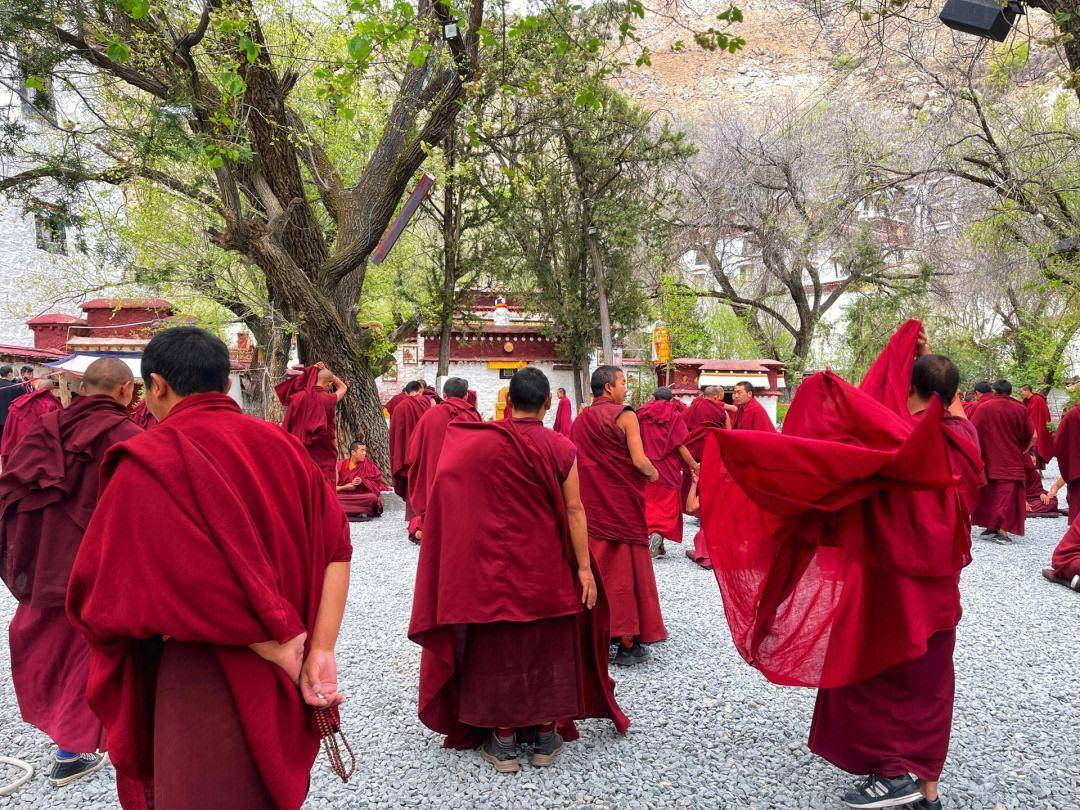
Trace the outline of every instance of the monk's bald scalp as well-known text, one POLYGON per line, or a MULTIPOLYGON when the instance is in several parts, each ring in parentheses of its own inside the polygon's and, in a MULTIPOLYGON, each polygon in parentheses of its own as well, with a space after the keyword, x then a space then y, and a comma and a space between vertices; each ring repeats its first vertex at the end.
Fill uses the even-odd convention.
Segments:
POLYGON ((42 389, 54 389, 58 387, 57 381, 51 378, 47 377, 40 380, 37 386, 42 389))
POLYGON ((87 394, 111 394, 126 383, 134 381, 134 376, 129 366, 117 357, 102 357, 92 362, 84 372, 82 382, 83 388, 87 394))
POLYGON ((702 395, 707 398, 712 398, 718 395, 719 391, 718 386, 708 385, 702 388, 701 391, 702 395))

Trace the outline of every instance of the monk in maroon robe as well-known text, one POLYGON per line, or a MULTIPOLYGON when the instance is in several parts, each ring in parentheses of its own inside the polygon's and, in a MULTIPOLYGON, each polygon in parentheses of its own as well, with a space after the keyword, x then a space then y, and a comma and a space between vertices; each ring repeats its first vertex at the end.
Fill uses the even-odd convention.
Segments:
POLYGON ((609 620, 603 582, 593 574, 585 512, 580 499, 574 444, 541 424, 550 402, 549 382, 540 370, 526 366, 515 374, 509 386, 516 417, 488 422, 455 422, 448 427, 439 469, 429 495, 425 537, 420 552, 409 637, 421 646, 419 717, 429 728, 446 735, 445 746, 460 749, 481 747, 481 755, 501 773, 518 771, 518 743, 531 741, 530 765, 549 766, 577 732, 573 720, 592 717, 610 719, 621 734, 629 724, 616 702, 608 669, 609 620))
POLYGON ((1049 496, 1057 496, 1061 489, 1067 486, 1068 519, 1071 524, 1080 519, 1080 407, 1073 405, 1064 412, 1055 435, 1055 454, 1057 458, 1060 476, 1050 489, 1049 496))
POLYGON ((657 481, 660 475, 644 451, 638 419, 631 408, 624 404, 627 388, 623 372, 616 367, 603 365, 593 372, 590 385, 594 398, 588 409, 580 412, 572 427, 571 437, 577 448, 582 500, 587 515, 590 549, 607 594, 611 617, 611 635, 619 641, 614 663, 621 666, 638 664, 648 659, 650 650, 641 645, 666 640, 667 633, 663 622, 648 543, 644 498, 644 483, 657 481))
POLYGON ((383 476, 377 465, 368 457, 366 444, 355 440, 350 446, 350 456, 338 463, 336 488, 339 502, 349 520, 361 520, 381 515, 383 510, 380 492, 390 489, 383 482, 383 476))
POLYGON ((314 366, 304 367, 287 376, 284 381, 275 386, 275 392, 285 409, 282 428, 299 439, 316 465, 331 485, 335 483, 337 460, 337 433, 335 408, 345 395, 348 387, 320 362, 314 366))
POLYGON ((552 430, 565 436, 570 436, 573 421, 572 408, 570 401, 564 388, 559 388, 557 391, 557 406, 552 430))
POLYGON ((478 395, 475 390, 469 389, 466 394, 465 398, 466 402, 474 408, 478 408, 478 395))
POLYGON ((54 380, 46 378, 38 381, 37 386, 32 392, 26 393, 11 402, 0 440, 0 466, 6 466, 8 460, 18 443, 43 416, 63 407, 56 394, 58 386, 54 380))
POLYGON ((1021 399, 1026 409, 1036 436, 1035 444, 1033 448, 1036 458, 1036 465, 1040 470, 1045 468, 1047 464, 1054 456, 1054 438, 1051 426, 1051 415, 1047 401, 1043 395, 1033 391, 1032 387, 1028 385, 1022 385, 1020 391, 1021 399))
POLYGON ((207 807, 298 810, 304 801, 320 739, 311 711, 324 710, 334 722, 338 694, 334 649, 347 594, 351 549, 345 517, 332 489, 299 442, 277 426, 244 414, 229 395, 230 351, 217 337, 194 327, 176 327, 157 334, 145 348, 141 362, 148 406, 161 424, 109 450, 102 467, 102 490, 73 567, 67 598, 68 616, 92 647, 86 698, 104 725, 121 804, 125 809, 196 810, 207 807))
POLYGON ((19 603, 9 629, 12 677, 22 717, 50 737, 58 747, 49 779, 59 787, 102 768, 104 757, 95 753, 106 748, 102 724, 85 700, 91 650, 67 618, 64 608, 70 571, 98 497, 100 463, 109 447, 143 432, 127 416, 125 405, 131 399, 134 382, 130 368, 117 358, 98 358, 86 368, 80 386, 80 396, 70 407, 44 414, 23 436, 0 476, 0 575, 19 603))
POLYGON ((129 418, 137 425, 145 430, 157 424, 157 421, 146 405, 145 399, 141 399, 134 409, 130 411, 129 418))
POLYGON ((395 409, 409 394, 403 389, 388 400, 384 407, 388 417, 391 418, 395 409))
POLYGON ((830 372, 811 376, 800 385, 780 434, 740 431, 713 431, 702 467, 702 505, 705 528, 741 527, 719 540, 709 533, 709 547, 732 636, 741 655, 775 683, 820 688, 809 743, 811 750, 849 772, 870 775, 843 799, 851 807, 898 806, 910 801, 920 808, 940 808, 936 785, 948 750, 953 698, 952 650, 960 614, 959 576, 971 559, 969 514, 983 479, 977 437, 956 397, 960 373, 947 358, 931 354, 919 322, 910 320, 898 331, 857 389, 830 372))
POLYGON ((412 381, 405 386, 406 399, 400 401, 390 416, 389 429, 389 445, 391 460, 392 485, 395 492, 404 501, 406 522, 411 523, 415 515, 408 498, 408 471, 409 467, 408 450, 410 440, 413 432, 420 419, 432 405, 432 401, 421 393, 423 388, 419 381, 412 381))
MULTIPOLYGON (((704 530, 699 529, 695 536, 693 546, 686 550, 687 557, 706 570, 713 570, 713 565, 709 555, 708 546, 704 530)), ((686 513, 696 517, 700 517, 700 501, 698 491, 697 475, 694 473, 685 505, 686 513)))
POLYGON ((1055 518, 1061 515, 1057 498, 1049 495, 1043 484, 1042 475, 1036 465, 1034 455, 1028 454, 1025 458, 1025 497, 1027 509, 1025 517, 1048 517, 1055 518))
POLYGON ((650 550, 655 557, 666 554, 663 542, 665 538, 681 544, 683 531, 683 479, 684 467, 695 472, 698 465, 685 445, 690 436, 680 412, 674 404, 673 393, 669 387, 659 387, 654 393, 653 400, 642 405, 637 412, 644 451, 660 476, 656 482, 646 482, 644 488, 646 527, 649 534, 650 550))
POLYGON ((1025 459, 1032 445, 1035 433, 1024 405, 1011 397, 1012 387, 1007 380, 998 380, 993 385, 994 395, 981 403, 970 421, 977 429, 988 481, 972 516, 972 523, 985 528, 983 535, 1001 544, 1009 544, 1011 540, 1008 533, 1023 535, 1026 512, 1025 487, 1025 459))
POLYGON ((1043 576, 1049 581, 1064 585, 1080 593, 1080 521, 1073 521, 1052 554, 1051 567, 1042 571, 1043 576))
POLYGON ((453 422, 462 421, 481 422, 480 414, 464 398, 468 390, 468 383, 464 379, 452 377, 444 381, 443 398, 440 403, 423 414, 411 436, 408 449, 408 501, 414 515, 409 525, 409 537, 416 542, 422 540, 424 515, 426 511, 428 494, 436 472, 448 425, 453 422))
POLYGON ((433 406, 438 404, 442 401, 435 388, 427 384, 425 380, 421 379, 419 381, 421 388, 421 395, 427 398, 433 406))
POLYGON ((754 430, 770 432, 776 432, 776 428, 764 407, 756 399, 752 383, 743 381, 738 383, 734 386, 732 396, 735 409, 730 415, 732 428, 738 430, 754 430))

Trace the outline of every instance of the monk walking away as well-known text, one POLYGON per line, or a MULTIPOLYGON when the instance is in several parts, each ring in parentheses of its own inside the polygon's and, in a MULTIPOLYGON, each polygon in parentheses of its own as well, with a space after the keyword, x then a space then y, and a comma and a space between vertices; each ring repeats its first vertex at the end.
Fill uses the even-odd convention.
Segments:
POLYGON ((993 396, 982 400, 970 420, 977 430, 986 473, 987 481, 972 517, 973 524, 984 527, 981 536, 1000 544, 1012 543, 1010 533, 1023 537, 1027 510, 1026 493, 1026 458, 1035 440, 1035 433, 1024 405, 1011 397, 1012 387, 1007 380, 998 380, 993 385, 993 396))
POLYGON ((350 521, 367 519, 382 515, 383 507, 380 493, 389 489, 383 482, 383 475, 378 466, 368 457, 366 444, 357 440, 350 443, 349 456, 338 464, 336 489, 339 501, 350 521))
POLYGON ((508 386, 515 417, 491 422, 457 421, 448 425, 441 458, 428 498, 424 540, 420 549, 409 637, 421 646, 419 717, 429 728, 446 736, 444 746, 459 749, 480 748, 481 756, 502 774, 519 770, 520 745, 529 745, 529 763, 535 767, 548 767, 578 734, 574 721, 586 718, 609 718, 621 734, 629 724, 615 701, 608 665, 609 622, 604 588, 590 559, 587 517, 580 498, 575 446, 565 437, 543 426, 542 420, 551 403, 549 381, 538 369, 526 367, 516 372, 508 386))
POLYGON ((68 616, 92 648, 86 699, 104 725, 124 809, 201 810, 213 807, 298 809, 303 804, 320 741, 312 710, 332 711, 342 698, 338 691, 334 648, 345 604, 351 551, 346 521, 333 490, 300 443, 277 426, 246 415, 229 395, 230 352, 218 338, 195 327, 175 327, 152 338, 141 358, 147 405, 160 424, 108 450, 103 464, 101 494, 73 566, 67 597, 68 616))
POLYGON ((1031 385, 1022 385, 1020 389, 1021 400, 1026 409, 1033 428, 1035 432, 1035 443, 1032 449, 1038 470, 1044 470, 1047 464, 1054 456, 1054 438, 1051 423, 1051 415, 1046 398, 1041 394, 1034 391, 1031 385))
POLYGON ((573 425, 571 437, 577 448, 582 502, 587 514, 590 550, 607 594, 611 617, 610 631, 618 646, 614 663, 621 666, 640 664, 648 658, 650 651, 642 645, 666 640, 667 633, 663 622, 648 543, 644 490, 646 482, 656 482, 660 474, 644 452, 637 415, 625 402, 627 387, 622 369, 605 365, 594 370, 590 382, 594 402, 579 414, 573 425))
POLYGON ((0 467, 5 466, 15 448, 21 440, 44 415, 61 409, 62 405, 58 397, 58 385, 54 379, 44 378, 32 384, 32 388, 11 402, 0 439, 0 467))
POLYGON ((69 621, 64 610, 68 581, 74 560, 98 497, 99 467, 107 449, 142 432, 127 416, 126 407, 132 396, 134 381, 128 366, 117 358, 101 358, 88 365, 79 387, 80 397, 67 409, 49 412, 30 428, 14 450, 0 478, 0 574, 19 604, 9 628, 12 678, 22 717, 50 737, 57 746, 49 779, 59 788, 100 769, 104 763, 105 737, 102 724, 84 698, 89 674, 90 648, 69 621))
POLYGON ((390 413, 389 428, 389 445, 391 460, 392 485, 395 492, 404 502, 406 523, 411 524, 415 515, 408 497, 408 482, 409 464, 408 449, 412 434, 424 413, 433 406, 432 400, 423 394, 423 387, 419 381, 410 381, 404 388, 405 397, 397 401, 390 413))
POLYGON ((660 387, 653 393, 653 400, 641 406, 637 412, 644 451, 658 473, 658 480, 646 482, 644 487, 646 526, 649 536, 650 553, 654 556, 665 556, 664 539, 681 543, 683 531, 682 515, 684 510, 683 487, 684 468, 696 473, 698 465, 686 446, 689 435, 681 410, 676 406, 672 391, 669 387, 660 387))
POLYGON ((347 393, 347 386, 321 362, 290 375, 275 387, 275 391, 285 410, 282 427, 299 440, 329 483, 334 485, 338 458, 335 408, 347 393))

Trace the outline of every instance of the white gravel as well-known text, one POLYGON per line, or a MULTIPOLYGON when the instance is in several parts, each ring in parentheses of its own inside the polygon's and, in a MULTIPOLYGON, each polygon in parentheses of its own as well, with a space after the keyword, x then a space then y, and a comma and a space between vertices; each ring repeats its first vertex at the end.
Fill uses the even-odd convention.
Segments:
MULTIPOLYGON (((810 754, 805 744, 815 693, 772 686, 739 659, 730 641, 715 580, 674 548, 655 565, 670 641, 655 647, 652 662, 629 671, 616 671, 619 700, 633 722, 629 734, 619 739, 608 722, 590 721, 553 769, 532 769, 524 761, 519 775, 499 776, 473 752, 450 752, 416 719, 418 649, 405 638, 417 550, 406 541, 400 503, 391 494, 381 520, 352 526, 355 549, 352 591, 338 652, 346 703, 343 724, 358 755, 357 773, 347 786, 340 783, 320 758, 313 775, 308 808, 432 806, 451 807, 618 807, 841 808, 838 796, 853 779, 810 754)), ((1080 595, 1046 582, 1038 575, 1067 525, 1062 518, 1029 520, 1027 537, 1008 548, 976 540, 974 561, 962 579, 965 610, 956 652, 957 696, 951 751, 941 787, 947 808, 1077 808, 1080 804, 1080 703, 1076 678, 1080 668, 1080 595)), ((111 771, 57 792, 44 778, 51 752, 45 736, 21 722, 10 683, 7 645, 0 650, 0 753, 24 757, 39 769, 33 781, 11 797, 0 798, 0 808, 116 808, 111 771)), ((0 599, 0 621, 9 621, 15 604, 5 590, 0 599)))

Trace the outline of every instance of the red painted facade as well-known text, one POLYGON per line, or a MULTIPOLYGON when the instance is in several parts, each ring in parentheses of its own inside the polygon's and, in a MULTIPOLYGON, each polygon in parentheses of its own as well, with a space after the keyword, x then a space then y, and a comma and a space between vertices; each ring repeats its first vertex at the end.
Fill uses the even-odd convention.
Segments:
MULTIPOLYGON (((456 361, 481 361, 546 360, 555 361, 560 359, 555 341, 533 332, 513 331, 513 327, 486 327, 483 333, 453 333, 451 337, 451 358, 456 361)), ((424 358, 437 358, 439 353, 440 337, 424 335, 424 358)))
POLYGON ((154 323, 173 316, 173 308, 169 302, 161 299, 133 300, 114 299, 95 299, 81 304, 81 309, 85 312, 88 329, 95 337, 116 337, 142 339, 149 339, 152 335, 154 323))

